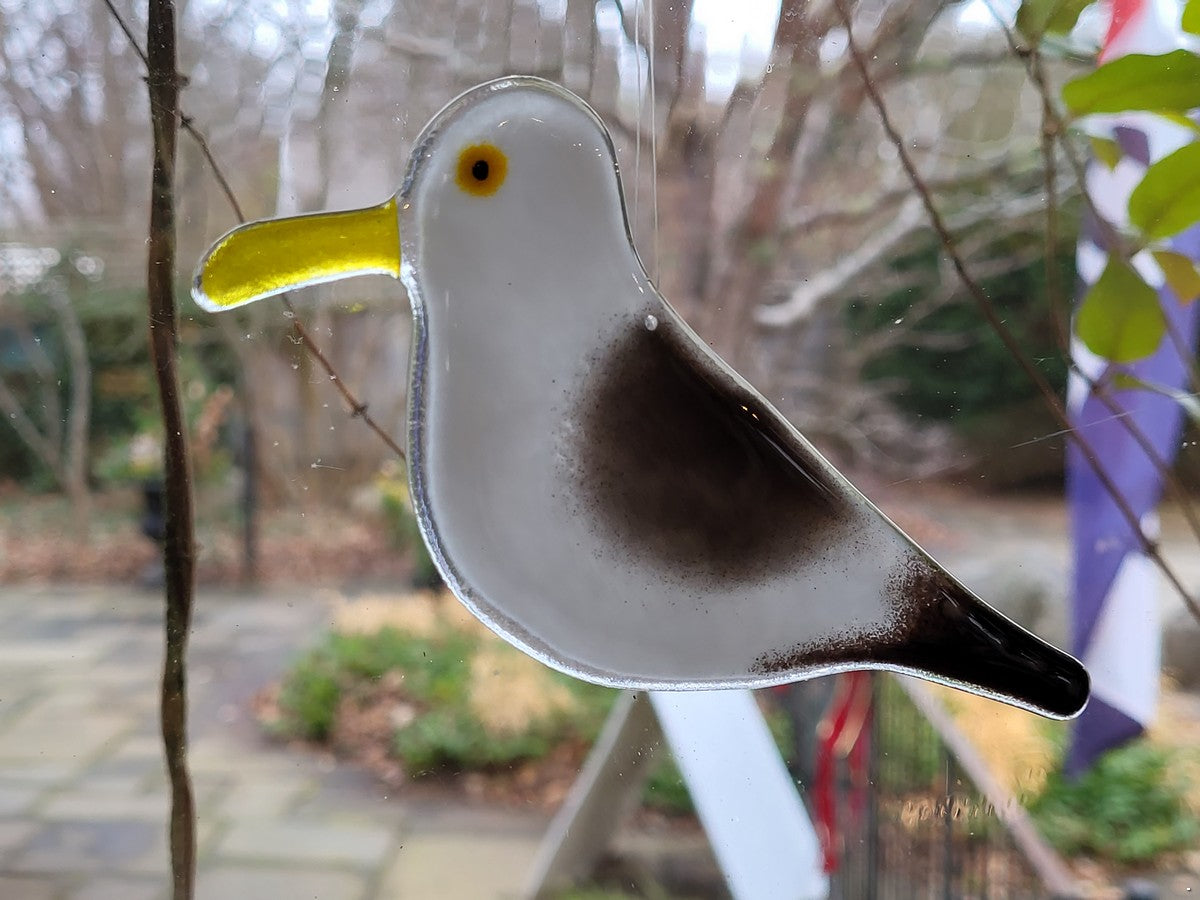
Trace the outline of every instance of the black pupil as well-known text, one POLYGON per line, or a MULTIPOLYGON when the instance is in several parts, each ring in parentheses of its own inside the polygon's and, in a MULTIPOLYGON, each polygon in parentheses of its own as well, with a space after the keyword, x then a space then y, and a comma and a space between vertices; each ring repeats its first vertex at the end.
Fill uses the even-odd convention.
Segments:
POLYGON ((472 176, 479 181, 484 181, 488 178, 489 172, 489 165, 487 161, 481 159, 474 162, 471 169, 472 176))

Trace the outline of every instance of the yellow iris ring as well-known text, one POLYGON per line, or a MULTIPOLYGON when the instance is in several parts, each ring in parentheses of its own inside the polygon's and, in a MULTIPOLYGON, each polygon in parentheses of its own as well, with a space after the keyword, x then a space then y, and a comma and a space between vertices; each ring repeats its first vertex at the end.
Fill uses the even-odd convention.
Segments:
POLYGON ((230 309, 295 288, 373 272, 399 278, 400 260, 398 216, 394 197, 380 205, 366 209, 315 214, 249 223, 232 231, 216 243, 203 260, 193 286, 193 296, 202 307, 210 311, 230 309))
POLYGON ((491 196, 502 186, 507 174, 507 156, 497 147, 489 142, 468 146, 459 155, 455 180, 462 191, 475 196, 491 196))

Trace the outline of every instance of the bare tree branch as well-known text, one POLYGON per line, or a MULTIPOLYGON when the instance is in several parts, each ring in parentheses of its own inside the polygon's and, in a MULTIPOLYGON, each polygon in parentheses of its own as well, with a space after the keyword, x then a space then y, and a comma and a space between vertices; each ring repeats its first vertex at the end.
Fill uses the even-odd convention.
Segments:
POLYGON ((883 227, 871 233, 855 251, 843 257, 834 265, 819 272, 799 284, 786 301, 757 309, 755 319, 759 324, 774 327, 785 327, 809 316, 817 305, 841 290, 852 280, 890 254, 902 242, 922 225, 924 217, 918 198, 910 197, 891 221, 883 227))
MULTIPOLYGON (((783 303, 762 307, 756 313, 756 322, 769 327, 787 327, 810 315, 815 307, 834 296, 867 270, 890 256, 903 241, 922 228, 926 220, 919 197, 911 196, 889 222, 867 236, 857 250, 843 257, 833 266, 820 272, 800 284, 783 303)), ((990 221, 1009 221, 1042 211, 1044 203, 1041 196, 1018 197, 1000 203, 988 202, 964 211, 948 221, 948 227, 956 232, 990 221)))
MULTIPOLYGON (((859 205, 852 202, 842 204, 835 208, 820 209, 801 217, 793 217, 785 223, 785 236, 805 235, 817 229, 858 225, 865 223, 912 197, 912 186, 906 183, 896 189, 869 194, 870 202, 859 205)), ((993 160, 975 165, 946 176, 928 179, 927 184, 932 193, 946 193, 1008 181, 1018 174, 1018 164, 1006 153, 993 160)))
POLYGON ((848 49, 861 77, 864 88, 915 190, 920 197, 934 229, 958 276, 988 323, 1037 389, 1046 405, 1065 432, 1073 440, 1122 515, 1146 556, 1152 560, 1168 580, 1195 617, 1200 618, 1200 607, 1165 560, 1155 543, 1146 535, 1138 518, 1123 496, 1086 437, 1072 426, 1061 401, 1041 373, 1028 357, 983 290, 967 270, 948 228, 910 157, 905 142, 892 123, 885 104, 871 76, 864 56, 854 39, 851 19, 843 0, 833 0, 846 28, 848 49))

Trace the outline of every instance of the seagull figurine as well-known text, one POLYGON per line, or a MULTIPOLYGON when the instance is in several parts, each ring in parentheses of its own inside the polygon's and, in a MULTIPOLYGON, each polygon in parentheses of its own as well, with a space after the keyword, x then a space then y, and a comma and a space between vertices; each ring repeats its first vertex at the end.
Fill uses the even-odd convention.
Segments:
POLYGON ((1061 719, 1078 713, 1088 697, 1088 676, 1081 664, 997 613, 941 567, 850 484, 780 413, 699 338, 652 285, 631 242, 613 144, 599 116, 579 98, 555 84, 533 77, 509 77, 469 89, 437 114, 418 139, 400 192, 378 207, 249 223, 225 235, 205 254, 194 281, 193 297, 205 310, 222 311, 299 287, 365 273, 392 274, 406 285, 414 317, 407 430, 411 492, 423 537, 447 585, 472 612, 505 639, 554 668, 603 685, 659 690, 762 687, 849 669, 872 668, 909 673, 1061 719))

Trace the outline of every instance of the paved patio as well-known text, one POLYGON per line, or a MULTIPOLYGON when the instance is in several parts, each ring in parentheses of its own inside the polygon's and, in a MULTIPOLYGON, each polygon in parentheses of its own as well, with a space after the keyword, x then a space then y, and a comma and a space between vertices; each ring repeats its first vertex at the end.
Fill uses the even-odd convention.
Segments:
MULTIPOLYGON (((329 605, 307 592, 251 594, 200 592, 190 657, 192 768, 198 806, 199 868, 197 896, 203 900, 431 898, 475 900, 516 896, 545 824, 545 818, 398 800, 365 773, 265 741, 247 712, 249 697, 283 668, 291 654, 316 638, 329 618, 329 605)), ((168 896, 167 795, 157 723, 157 693, 162 641, 159 597, 129 589, 0 588, 0 897, 10 900, 159 900, 168 896)))
MULTIPOLYGON (((269 743, 248 716, 249 698, 282 671, 292 654, 317 638, 331 617, 331 606, 309 589, 251 594, 201 591, 190 650, 192 769, 199 810, 199 899, 204 900, 395 900, 484 900, 516 897, 548 819, 393 796, 369 775, 317 755, 269 743)), ((166 790, 157 720, 157 692, 161 658, 161 598, 131 588, 0 588, 0 899, 7 900, 163 900, 167 899, 166 790)), ((916 514, 930 549, 993 602, 1017 601, 1007 612, 1020 615, 1029 581, 1046 607, 1029 623, 1053 639, 1065 639, 1065 612, 1061 607, 1067 567, 1066 528, 1061 503, 996 497, 966 502, 957 495, 932 492, 904 499, 897 510, 916 514)), ((1165 515, 1163 549, 1189 586, 1200 583, 1200 554, 1176 515, 1165 515)), ((1163 590, 1164 613, 1174 614, 1180 601, 1163 590)))

